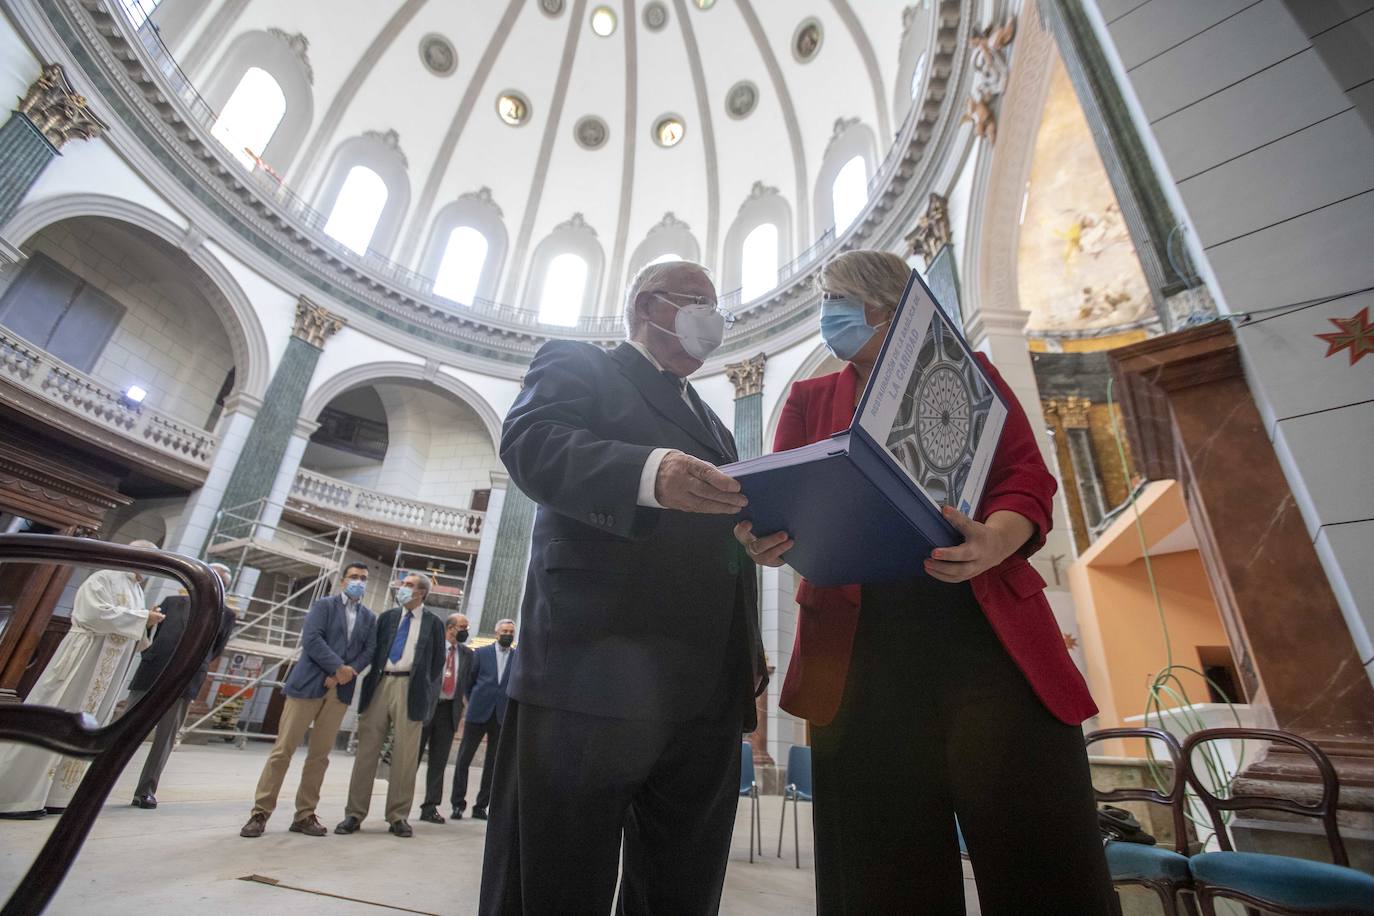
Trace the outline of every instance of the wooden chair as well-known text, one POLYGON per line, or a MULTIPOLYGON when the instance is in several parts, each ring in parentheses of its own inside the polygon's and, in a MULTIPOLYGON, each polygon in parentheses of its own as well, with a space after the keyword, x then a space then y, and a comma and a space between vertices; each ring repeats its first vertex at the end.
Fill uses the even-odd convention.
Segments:
POLYGON ((1216 916, 1215 900, 1225 898, 1281 916, 1354 916, 1374 913, 1374 876, 1348 867, 1348 857, 1336 823, 1340 780, 1326 755, 1313 743, 1297 735, 1277 730, 1244 728, 1218 728, 1199 731, 1189 736, 1183 745, 1184 758, 1190 761, 1195 750, 1208 742, 1220 740, 1262 740, 1293 747, 1305 753, 1316 766, 1323 784, 1320 798, 1313 804, 1277 796, 1243 794, 1220 797, 1204 784, 1189 766, 1188 782, 1206 808, 1222 851, 1197 854, 1189 860, 1194 886, 1204 916, 1216 916), (1276 855, 1235 851, 1222 812, 1245 810, 1272 810, 1321 820, 1333 863, 1276 855))
POLYGON ((96 568, 131 570, 179 580, 187 587, 191 606, 185 630, 171 659, 143 699, 110 724, 102 727, 87 713, 30 705, 0 705, 0 740, 26 743, 92 762, 86 775, 34 861, 1 910, 0 916, 30 916, 41 913, 56 893, 79 852, 118 777, 140 745, 194 677, 213 644, 219 625, 223 591, 219 577, 203 563, 183 556, 85 539, 47 535, 0 535, 0 562, 44 562, 96 568))
POLYGON ((1107 843, 1106 853, 1113 884, 1145 886, 1156 893, 1166 916, 1177 916, 1179 893, 1191 890, 1192 882, 1189 864, 1185 815, 1184 811, 1187 764, 1180 744, 1172 734, 1156 728, 1112 728, 1093 732, 1085 738, 1088 745, 1111 739, 1138 738, 1157 741, 1166 749, 1173 771, 1172 783, 1168 791, 1145 787, 1124 787, 1104 791, 1093 788, 1098 802, 1143 801, 1168 807, 1171 813, 1175 839, 1173 848, 1122 842, 1107 843))

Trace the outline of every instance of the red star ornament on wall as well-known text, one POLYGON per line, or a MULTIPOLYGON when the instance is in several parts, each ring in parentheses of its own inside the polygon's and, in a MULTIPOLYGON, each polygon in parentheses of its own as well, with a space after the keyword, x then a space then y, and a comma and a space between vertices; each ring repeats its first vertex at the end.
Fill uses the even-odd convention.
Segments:
POLYGON ((1355 315, 1347 319, 1333 318, 1329 319, 1340 331, 1313 335, 1328 342, 1328 350, 1324 357, 1328 358, 1347 348, 1350 350, 1350 364, 1353 365, 1366 355, 1374 352, 1374 325, 1369 322, 1369 308, 1367 306, 1355 315))

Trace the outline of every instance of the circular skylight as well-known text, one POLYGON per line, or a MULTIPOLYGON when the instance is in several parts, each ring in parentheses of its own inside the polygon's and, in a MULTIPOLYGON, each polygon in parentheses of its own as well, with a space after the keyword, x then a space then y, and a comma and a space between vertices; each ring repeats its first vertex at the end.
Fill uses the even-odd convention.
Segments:
POLYGON ((598 149, 604 145, 609 135, 609 128, 605 121, 598 117, 589 115, 578 120, 574 127, 574 138, 579 145, 586 149, 593 150, 598 149))
POLYGON ((666 26, 668 19, 668 11, 666 5, 660 0, 655 0, 645 6, 643 17, 645 27, 651 31, 658 32, 666 26))
POLYGON ((432 33, 426 35, 421 39, 420 48, 421 59, 428 70, 436 75, 447 76, 455 71, 457 64, 457 54, 452 43, 442 35, 432 33))
POLYGON ((617 21, 615 13, 607 6, 600 6, 593 10, 590 20, 591 30, 600 37, 609 37, 616 29, 617 21))
POLYGON ((499 95, 496 103, 497 113, 504 122, 511 126, 520 126, 527 122, 530 116, 530 104, 527 98, 518 92, 512 90, 508 90, 499 95))
POLYGON ((539 6, 544 13, 551 17, 557 17, 563 12, 565 5, 564 0, 540 0, 539 6))
POLYGON ((805 20, 798 26, 793 36, 792 47, 794 57, 799 61, 804 63, 813 60, 820 49, 823 39, 823 32, 819 21, 813 17, 805 20))
POLYGON ((731 87, 726 96, 725 105, 727 113, 732 119, 743 119, 753 112, 758 102, 758 90, 754 83, 744 80, 738 82, 731 87))
POLYGON ((680 142, 685 134, 685 125, 681 118, 675 115, 665 115, 656 122, 653 128, 653 138, 658 145, 667 148, 675 146, 680 142))
POLYGON ((715 0, 694 0, 695 4, 699 9, 706 10, 712 8, 715 4, 715 0))

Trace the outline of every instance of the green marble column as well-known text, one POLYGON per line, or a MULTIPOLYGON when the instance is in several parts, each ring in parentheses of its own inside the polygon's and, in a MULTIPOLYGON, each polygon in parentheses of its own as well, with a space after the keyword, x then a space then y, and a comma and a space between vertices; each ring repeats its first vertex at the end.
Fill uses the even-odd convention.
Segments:
POLYGON ((518 619, 528 565, 530 541, 535 514, 536 504, 512 483, 507 486, 499 520, 499 526, 493 551, 488 583, 478 628, 479 633, 492 633, 500 619, 518 619))
MULTIPOLYGON (((342 321, 318 306, 303 298, 298 302, 296 326, 281 362, 275 371, 241 453, 241 457, 232 471, 220 501, 220 510, 237 509, 270 496, 289 442, 296 429, 301 408, 325 341, 342 326, 342 321)), ((221 526, 219 535, 240 536, 247 533, 248 522, 243 522, 237 530, 234 526, 221 526)), ((248 510, 244 514, 254 518, 260 513, 248 510)))
POLYGON ((0 225, 4 225, 14 214, 22 201, 49 163, 60 154, 60 148, 72 139, 89 139, 99 136, 107 126, 88 109, 84 98, 74 92, 59 65, 49 64, 29 87, 19 106, 0 128, 0 225))

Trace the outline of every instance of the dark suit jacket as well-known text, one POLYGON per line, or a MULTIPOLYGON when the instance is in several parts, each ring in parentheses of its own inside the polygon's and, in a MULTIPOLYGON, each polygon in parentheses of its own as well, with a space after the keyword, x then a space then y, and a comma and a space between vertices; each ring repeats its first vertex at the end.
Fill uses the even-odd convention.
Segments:
MULTIPOLYGON (((302 655, 292 668, 283 688, 284 696, 314 700, 326 695, 324 681, 342 665, 347 664, 360 674, 372 660, 377 638, 377 619, 371 610, 360 602, 351 638, 348 634, 343 595, 334 595, 315 600, 309 611, 302 632, 302 655)), ((336 695, 343 703, 351 703, 357 677, 336 689, 336 695)))
MULTIPOLYGON (((474 650, 466 645, 458 645, 458 656, 457 684, 450 708, 451 724, 456 729, 463 716, 463 712, 467 703, 467 697, 474 671, 474 650)), ((443 650, 443 658, 446 663, 448 648, 447 639, 443 650)), ((442 688, 442 666, 441 664, 440 691, 442 688)))
POLYGON ((509 694, 521 702, 607 717, 679 721, 703 714, 724 670, 747 730, 755 725, 754 695, 767 684, 757 614, 756 571, 731 532, 737 518, 638 507, 637 498, 642 467, 654 447, 674 448, 719 465, 737 458, 732 435, 706 407, 711 427, 706 429, 675 387, 627 342, 610 353, 583 342, 551 341, 538 350, 504 426, 500 454, 514 484, 538 504, 522 611, 521 648, 514 662, 509 694))
POLYGON ((489 644, 474 651, 472 675, 468 685, 468 703, 467 720, 476 723, 486 722, 495 714, 499 720, 504 720, 508 696, 507 690, 518 653, 513 647, 503 676, 498 680, 497 644, 489 644))
MULTIPOLYGON (((418 619, 421 631, 417 635, 411 672, 408 682, 407 714, 410 721, 427 722, 433 714, 438 701, 447 645, 444 624, 437 615, 422 610, 418 619)), ((370 670, 363 684, 359 707, 360 714, 366 710, 379 685, 401 618, 401 608, 393 607, 378 618, 376 643, 370 670)))
MULTIPOLYGON (((177 595, 165 599, 159 607, 166 618, 158 625, 151 643, 141 654, 139 666, 130 684, 130 690, 147 691, 168 664, 184 632, 189 612, 189 597, 177 595)), ((200 666, 197 674, 186 687, 183 698, 195 699, 206 678, 209 664, 221 654, 231 635, 237 617, 227 606, 220 606, 220 626, 214 644, 200 666)))

